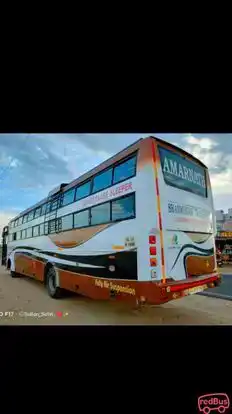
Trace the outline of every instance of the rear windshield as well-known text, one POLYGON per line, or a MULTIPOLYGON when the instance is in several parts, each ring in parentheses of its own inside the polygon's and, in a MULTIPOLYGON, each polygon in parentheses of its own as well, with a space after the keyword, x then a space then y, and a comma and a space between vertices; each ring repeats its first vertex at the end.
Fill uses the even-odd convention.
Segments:
POLYGON ((204 168, 194 162, 192 162, 184 156, 160 146, 158 146, 161 163, 164 179, 166 184, 183 190, 191 192, 203 197, 207 197, 206 177, 206 173, 204 168))

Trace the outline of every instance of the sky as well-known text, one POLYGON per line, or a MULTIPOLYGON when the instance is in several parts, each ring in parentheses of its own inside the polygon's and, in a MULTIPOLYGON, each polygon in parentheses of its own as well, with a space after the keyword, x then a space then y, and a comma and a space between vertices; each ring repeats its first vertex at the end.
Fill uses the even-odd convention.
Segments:
POLYGON ((215 209, 221 209, 227 212, 228 208, 232 207, 232 134, 196 134, 192 133, 180 134, 147 133, 115 134, 87 134, 0 134, 0 235, 4 225, 7 225, 9 221, 19 213, 47 196, 49 191, 61 183, 68 183, 97 165, 140 138, 144 138, 150 135, 163 139, 180 147, 201 160, 209 169, 214 198, 215 209))

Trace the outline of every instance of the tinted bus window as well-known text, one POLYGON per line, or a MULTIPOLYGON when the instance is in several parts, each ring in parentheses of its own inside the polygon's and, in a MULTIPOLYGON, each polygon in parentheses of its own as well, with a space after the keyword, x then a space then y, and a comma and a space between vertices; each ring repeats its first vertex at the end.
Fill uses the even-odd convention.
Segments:
POLYGON ((43 223, 41 224, 40 224, 39 228, 40 228, 39 232, 40 236, 43 235, 44 235, 44 223, 43 223))
POLYGON ((49 213, 51 208, 51 202, 49 202, 48 204, 47 202, 46 209, 46 213, 49 213))
POLYGON ((78 187, 77 186, 75 200, 78 200, 82 198, 87 197, 90 193, 91 183, 89 180, 88 182, 78 187))
POLYGON ((17 240, 20 240, 21 238, 21 231, 18 231, 16 237, 17 240))
POLYGON ((160 157, 164 180, 166 184, 187 191, 194 193, 203 197, 207 197, 206 178, 205 169, 201 166, 191 161, 185 157, 177 153, 167 149, 159 146, 159 151, 160 157))
POLYGON ((110 221, 110 203, 107 203, 91 208, 91 225, 93 225, 105 223, 110 221))
POLYGON ((18 223, 18 225, 21 225, 23 220, 23 217, 20 217, 18 223))
POLYGON ((49 234, 57 232, 56 231, 56 220, 54 219, 55 220, 50 220, 48 223, 48 232, 49 234))
POLYGON ((24 239, 26 238, 26 230, 22 230, 21 238, 24 239))
POLYGON ((46 211, 46 204, 44 204, 41 209, 41 215, 44 215, 46 211))
POLYGON ((112 184, 112 173, 113 169, 111 167, 111 169, 104 172, 94 177, 93 182, 93 192, 96 192, 104 189, 108 187, 112 184))
POLYGON ((84 227, 89 225, 89 210, 87 210, 77 213, 74 214, 74 228, 79 228, 84 227))
POLYGON ((136 172, 136 156, 134 156, 134 157, 122 163, 114 168, 114 173, 113 184, 115 184, 121 181, 125 180, 134 176, 136 172))
POLYGON ((41 207, 37 208, 36 207, 34 218, 36 218, 40 216, 41 212, 41 207))
POLYGON ((26 238, 31 238, 32 236, 32 227, 28 228, 26 230, 26 238))
POLYGON ((15 222, 15 227, 19 226, 18 225, 18 218, 15 222))
POLYGON ((34 217, 34 210, 32 211, 28 214, 28 221, 32 220, 34 217))
POLYGON ((65 216, 61 218, 61 230, 65 230, 72 229, 73 225, 73 214, 72 214, 65 216))
POLYGON ((33 226, 33 237, 39 236, 39 226, 35 226, 34 228, 33 226))
POLYGON ((57 209, 58 207, 58 199, 54 200, 51 204, 50 209, 50 211, 53 211, 57 209))
POLYGON ((122 220, 125 219, 130 218, 134 218, 135 216, 135 200, 134 195, 132 195, 113 201, 112 202, 112 221, 122 220))
POLYGON ((28 220, 28 215, 24 215, 26 216, 23 216, 23 223, 26 223, 28 220))
POLYGON ((69 204, 73 202, 74 201, 75 189, 72 189, 68 191, 63 194, 63 199, 61 199, 61 206, 64 206, 69 204))

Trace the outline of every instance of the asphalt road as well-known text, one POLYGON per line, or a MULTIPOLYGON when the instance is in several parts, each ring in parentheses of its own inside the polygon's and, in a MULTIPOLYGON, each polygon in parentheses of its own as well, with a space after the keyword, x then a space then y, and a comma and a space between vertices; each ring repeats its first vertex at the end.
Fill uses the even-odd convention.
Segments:
POLYGON ((15 279, 12 279, 8 271, 4 268, 0 266, 0 325, 116 325, 198 325, 232 324, 232 301, 196 295, 190 296, 170 302, 160 306, 145 307, 140 310, 134 309, 127 304, 108 301, 94 301, 90 299, 73 294, 60 300, 55 300, 49 297, 45 288, 42 284, 32 279, 24 277, 15 279))
POLYGON ((213 297, 220 299, 232 300, 232 273, 230 274, 226 273, 222 273, 222 283, 218 287, 210 289, 208 289, 203 292, 199 293, 199 295, 213 297))

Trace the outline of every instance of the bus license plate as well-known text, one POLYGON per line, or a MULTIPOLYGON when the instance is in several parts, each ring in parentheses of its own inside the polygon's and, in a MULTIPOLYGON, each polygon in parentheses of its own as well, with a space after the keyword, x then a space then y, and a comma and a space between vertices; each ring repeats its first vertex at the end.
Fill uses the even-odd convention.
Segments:
POLYGON ((186 294, 190 295, 195 294, 201 292, 207 288, 207 287, 206 283, 205 285, 194 287, 186 290, 186 294))

